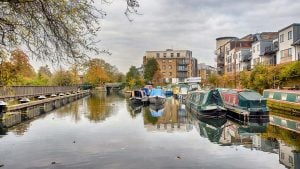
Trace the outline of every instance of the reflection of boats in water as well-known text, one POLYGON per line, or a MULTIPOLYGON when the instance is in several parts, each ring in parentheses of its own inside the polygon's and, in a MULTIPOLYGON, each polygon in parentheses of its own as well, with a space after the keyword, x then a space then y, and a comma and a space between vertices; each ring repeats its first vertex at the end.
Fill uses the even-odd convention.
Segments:
POLYGON ((200 118, 198 123, 199 127, 199 134, 203 137, 208 138, 210 142, 217 143, 218 143, 222 135, 223 130, 224 126, 227 121, 227 120, 224 116, 224 118, 215 119, 207 118, 200 118))
POLYGON ((164 105, 160 104, 161 105, 156 105, 150 104, 149 108, 152 116, 155 117, 161 117, 163 115, 164 111, 164 105))
POLYGON ((150 106, 144 108, 144 126, 147 130, 148 131, 171 132, 186 132, 191 130, 191 125, 189 124, 187 119, 188 117, 187 113, 185 111, 185 106, 180 105, 178 101, 179 100, 171 99, 167 99, 164 106, 163 105, 159 106, 159 105, 155 106, 150 104, 150 106))

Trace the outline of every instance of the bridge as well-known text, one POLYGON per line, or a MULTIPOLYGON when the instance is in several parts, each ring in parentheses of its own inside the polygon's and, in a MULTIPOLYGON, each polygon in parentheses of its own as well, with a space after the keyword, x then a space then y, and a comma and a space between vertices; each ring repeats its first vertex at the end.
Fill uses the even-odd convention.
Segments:
POLYGON ((107 83, 103 86, 96 87, 97 90, 104 91, 108 92, 108 93, 112 91, 116 91, 120 90, 124 88, 124 84, 122 83, 107 83))

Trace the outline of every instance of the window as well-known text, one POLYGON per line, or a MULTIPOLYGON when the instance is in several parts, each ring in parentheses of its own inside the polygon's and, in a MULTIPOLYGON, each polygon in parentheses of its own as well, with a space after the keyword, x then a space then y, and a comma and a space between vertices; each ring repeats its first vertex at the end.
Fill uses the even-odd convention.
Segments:
POLYGON ((169 76, 172 76, 172 72, 169 72, 169 76))
POLYGON ((163 59, 162 62, 165 63, 165 59, 163 59))
POLYGON ((177 57, 180 57, 180 53, 177 53, 177 57))
POLYGON ((289 31, 288 34, 288 40, 292 39, 292 31, 289 31))
POLYGON ((156 53, 156 57, 159 58, 160 57, 160 53, 156 53))
POLYGON ((172 65, 169 65, 169 69, 172 69, 172 65))
POLYGON ((166 53, 163 53, 163 57, 166 58, 166 53))
POLYGON ((171 53, 171 58, 175 57, 174 56, 174 53, 171 53))
POLYGON ((293 164, 293 157, 291 156, 289 156, 289 163, 293 164))
POLYGON ((260 45, 258 43, 257 47, 257 51, 260 51, 260 45))
POLYGON ((165 78, 165 72, 162 72, 162 74, 165 78))
POLYGON ((282 51, 284 50, 280 51, 280 55, 282 59, 284 56, 284 51, 282 51))
POLYGON ((288 50, 288 56, 291 57, 292 55, 292 49, 290 47, 288 50))
POLYGON ((282 151, 280 157, 282 159, 284 159, 284 153, 282 151))
POLYGON ((164 66, 163 64, 162 69, 165 70, 166 68, 165 64, 164 66))
POLYGON ((281 34, 279 38, 280 43, 283 42, 284 42, 284 34, 281 34))
POLYGON ((169 63, 173 62, 172 61, 172 59, 169 59, 169 63))

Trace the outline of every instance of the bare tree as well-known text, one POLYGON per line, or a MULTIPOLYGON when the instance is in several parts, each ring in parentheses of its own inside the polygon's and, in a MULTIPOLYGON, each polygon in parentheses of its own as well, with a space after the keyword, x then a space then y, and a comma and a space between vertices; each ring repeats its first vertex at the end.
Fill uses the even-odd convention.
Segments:
MULTIPOLYGON (((37 59, 44 60, 49 60, 55 63, 59 61, 77 62, 88 57, 87 53, 96 52, 101 52, 96 46, 97 42, 95 38, 96 33, 100 30, 100 26, 99 21, 106 15, 105 11, 96 8, 93 0, 0 0, 0 44, 6 46, 13 47, 17 45, 26 46, 31 53, 35 55, 37 59)), ((125 12, 127 17, 132 13, 137 13, 138 2, 135 0, 127 0, 127 8, 125 12)), ((106 2, 106 0, 101 1, 106 2)))

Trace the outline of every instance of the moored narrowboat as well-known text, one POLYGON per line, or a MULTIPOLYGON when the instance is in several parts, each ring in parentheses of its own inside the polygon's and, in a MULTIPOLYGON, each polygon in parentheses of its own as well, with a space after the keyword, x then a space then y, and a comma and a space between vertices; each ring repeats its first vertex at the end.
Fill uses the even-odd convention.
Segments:
POLYGON ((212 89, 214 90, 202 90, 190 92, 187 97, 186 101, 186 105, 189 111, 203 117, 211 118, 222 117, 226 116, 226 110, 224 107, 223 101, 221 95, 218 90, 212 89))
POLYGON ((149 101, 148 97, 145 92, 146 91, 140 90, 133 90, 131 93, 130 99, 133 104, 145 104, 149 101))
POLYGON ((166 99, 166 97, 163 90, 158 88, 154 89, 152 89, 150 94, 149 99, 150 104, 164 104, 164 103, 166 99))
POLYGON ((241 90, 235 89, 228 89, 230 90, 225 90, 221 91, 225 107, 226 108, 230 111, 246 117, 263 119, 264 118, 268 118, 269 113, 269 109, 267 106, 267 100, 264 98, 258 93, 252 90, 242 89, 241 90))
POLYGON ((270 89, 266 89, 268 90, 264 90, 263 95, 266 100, 267 98, 267 102, 268 106, 272 109, 281 110, 287 111, 293 114, 300 115, 300 90, 282 90, 270 89))

